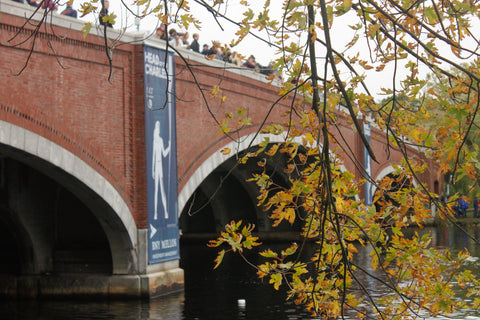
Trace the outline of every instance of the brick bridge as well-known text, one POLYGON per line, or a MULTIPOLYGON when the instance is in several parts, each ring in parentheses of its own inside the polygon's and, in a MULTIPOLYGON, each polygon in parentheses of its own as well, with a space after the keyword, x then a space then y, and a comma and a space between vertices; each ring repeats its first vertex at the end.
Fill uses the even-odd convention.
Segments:
MULTIPOLYGON (((0 261, 0 295, 29 297, 73 295, 95 295, 105 297, 148 297, 181 289, 183 285, 183 274, 178 253, 158 262, 148 254, 155 245, 149 241, 155 232, 149 225, 148 187, 146 125, 144 48, 163 48, 165 44, 154 39, 143 39, 141 34, 121 34, 116 30, 108 29, 108 43, 114 47, 112 77, 108 82, 109 67, 101 29, 95 29, 83 40, 81 21, 53 14, 54 31, 41 27, 36 37, 32 57, 28 59, 33 40, 22 41, 33 35, 33 26, 21 27, 30 11, 28 6, 9 1, 1 1, 0 9, 0 247, 3 257, 0 261), (16 75, 28 60, 28 64, 20 75, 16 75)), ((267 84, 263 76, 244 70, 224 70, 221 63, 190 52, 182 52, 192 64, 196 79, 188 72, 184 59, 174 56, 175 71, 177 178, 179 220, 174 219, 174 230, 181 229, 185 235, 196 233, 213 233, 233 217, 256 222, 261 231, 270 231, 260 210, 255 205, 255 190, 244 181, 248 176, 245 170, 237 169, 223 181, 224 173, 232 169, 232 155, 224 155, 219 151, 227 146, 238 152, 247 149, 252 136, 265 116, 269 105, 278 98, 275 88, 267 84), (246 106, 254 125, 238 131, 239 143, 217 133, 218 129, 211 113, 222 119, 225 112, 234 110, 246 106), (205 92, 220 83, 226 102, 201 94, 196 81, 205 92), (200 211, 191 217, 181 212, 200 211), (223 188, 216 190, 222 180, 223 188)), ((376 179, 389 174, 400 156, 394 149, 387 158, 384 135, 372 128, 372 145, 380 162, 372 164, 372 174, 376 179)), ((346 123, 340 130, 359 160, 363 158, 363 149, 358 137, 346 123)), ((432 191, 438 192, 442 182, 432 171, 421 176, 432 191)), ((285 101, 268 121, 281 121, 280 114, 289 107, 285 101)), ((179 245, 173 240, 160 244, 174 247, 179 245)), ((346 168, 355 168, 348 158, 345 163, 346 168)))

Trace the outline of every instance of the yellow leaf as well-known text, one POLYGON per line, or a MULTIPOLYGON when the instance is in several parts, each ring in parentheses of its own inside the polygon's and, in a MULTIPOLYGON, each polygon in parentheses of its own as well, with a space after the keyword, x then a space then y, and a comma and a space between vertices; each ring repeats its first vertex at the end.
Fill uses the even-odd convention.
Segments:
POLYGON ((214 85, 210 93, 215 96, 218 94, 220 87, 218 85, 214 85))
POLYGON ((363 60, 359 60, 359 64, 366 70, 372 69, 373 67, 369 65, 368 66, 368 62, 363 60))
POLYGON ((85 23, 82 29, 83 33, 83 38, 84 40, 89 33, 91 29, 92 25, 90 22, 86 22, 88 23, 85 23))
POLYGON ((314 141, 314 139, 313 135, 309 132, 302 138, 304 139, 304 143, 306 144, 305 142, 308 142, 308 144, 313 145, 314 141))
POLYGON ((469 178, 473 180, 475 180, 476 172, 474 166, 473 167, 472 163, 466 163, 466 172, 469 178))
POLYGON ((290 208, 286 208, 285 212, 285 216, 284 218, 288 220, 291 223, 289 224, 293 224, 295 220, 296 214, 295 216, 295 211, 294 209, 289 207, 290 208))
POLYGON ((267 154, 269 156, 274 156, 276 154, 279 147, 279 146, 280 145, 276 144, 274 145, 267 151, 264 153, 267 154))
POLYGON ((288 174, 292 173, 294 169, 295 168, 293 164, 288 164, 286 168, 284 170, 285 173, 288 174))
POLYGON ((228 155, 231 151, 231 149, 229 148, 225 148, 221 150, 221 153, 225 155, 228 155))
POLYGON ((419 130, 415 129, 411 130, 411 133, 415 140, 418 141, 419 139, 419 130))

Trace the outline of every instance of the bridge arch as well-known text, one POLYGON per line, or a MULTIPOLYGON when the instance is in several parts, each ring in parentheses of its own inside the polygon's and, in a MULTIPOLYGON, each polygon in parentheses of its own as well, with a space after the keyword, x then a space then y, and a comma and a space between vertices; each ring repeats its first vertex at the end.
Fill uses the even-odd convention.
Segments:
MULTIPOLYGON (((195 191, 206 178, 223 163, 234 155, 239 153, 259 144, 267 138, 269 139, 270 143, 280 143, 285 142, 285 137, 286 133, 278 135, 268 134, 259 134, 253 133, 244 136, 235 141, 230 142, 224 146, 216 150, 211 154, 209 158, 200 165, 190 177, 178 195, 178 213, 181 214, 191 196, 193 195, 195 191), (224 154, 220 151, 226 148, 233 150, 228 154, 224 154)), ((346 171, 347 169, 344 164, 340 164, 341 171, 346 171)), ((301 143, 301 137, 296 137, 293 142, 301 143)))
POLYGON ((386 176, 394 172, 395 169, 394 168, 392 165, 387 165, 389 166, 386 166, 379 172, 375 178, 376 181, 380 180, 386 176))
MULTIPOLYGON (((388 195, 389 192, 393 192, 400 191, 402 185, 410 187, 418 187, 418 182, 414 179, 410 180, 404 179, 400 185, 396 182, 392 183, 388 189, 386 194, 384 194, 373 203, 379 211, 385 201, 392 203, 396 208, 399 204, 388 195)), ((379 181, 386 177, 394 179, 394 178, 399 177, 395 173, 395 168, 390 164, 384 167, 376 176, 374 180, 379 181)), ((375 199, 376 193, 378 190, 377 184, 372 184, 372 194, 375 199)))
MULTIPOLYGON (((258 208, 255 200, 258 195, 252 187, 254 183, 248 183, 246 180, 252 176, 247 175, 245 170, 230 170, 236 162, 235 156, 240 153, 256 146, 267 138, 272 143, 285 142, 283 135, 263 134, 257 134, 253 133, 243 136, 235 141, 230 142, 212 153, 209 158, 201 164, 187 182, 179 194, 178 201, 181 228, 186 229, 184 224, 185 218, 181 216, 183 211, 191 209, 186 207, 191 205, 189 201, 192 197, 198 199, 203 196, 203 202, 209 202, 208 198, 211 194, 215 194, 219 198, 227 196, 231 197, 232 192, 238 195, 231 200, 238 201, 236 210, 232 210, 235 205, 230 203, 229 217, 236 220, 241 219, 245 222, 250 222, 262 227, 266 226, 265 219, 261 213, 261 208, 258 208), (220 151, 228 147, 232 151, 226 155, 220 151), (222 188, 215 187, 218 181, 222 181, 222 188), (204 192, 200 193, 195 193, 202 187, 204 192), (223 177, 227 177, 224 182, 223 177)), ((219 221, 218 218, 210 217, 211 221, 207 218, 209 225, 212 226, 216 225, 217 230, 209 229, 207 230, 203 229, 200 233, 211 233, 220 231, 223 226, 228 222, 225 217, 219 221)), ((222 201, 217 202, 211 201, 210 203, 214 211, 221 211, 225 208, 222 201)))
MULTIPOLYGON (((235 141, 232 141, 218 149, 204 162, 200 165, 187 182, 179 194, 178 201, 181 228, 183 233, 212 233, 221 231, 230 220, 241 220, 245 223, 255 223, 258 232, 268 232, 273 231, 272 222, 268 219, 269 213, 265 214, 263 207, 257 205, 258 189, 255 183, 246 181, 260 168, 255 163, 259 160, 251 159, 244 165, 236 167, 237 160, 236 155, 256 149, 263 140, 268 138, 269 144, 284 143, 287 132, 279 135, 267 134, 253 134, 246 135, 235 141), (231 151, 225 155, 220 151, 228 147, 231 151), (186 219, 185 214, 191 215, 186 219), (194 217, 198 214, 201 218, 194 217)), ((285 155, 278 153, 269 159, 265 165, 267 173, 275 184, 287 188, 290 184, 288 175, 284 173, 287 159, 285 155)), ((292 228, 282 224, 274 228, 276 232, 290 232, 292 228)), ((300 228, 300 222, 296 221, 292 230, 300 228)), ((303 138, 297 137, 294 142, 301 144, 303 138)), ((340 170, 345 171, 346 167, 340 162, 340 170)), ((332 153, 332 160, 336 161, 335 157, 332 153)))
MULTIPOLYGON (((57 183, 79 199, 82 204, 93 214, 104 233, 108 241, 112 262, 112 274, 131 274, 137 271, 137 257, 135 253, 137 245, 137 228, 130 210, 124 200, 111 184, 97 172, 78 157, 67 150, 47 139, 33 132, 8 122, 0 121, 0 153, 3 157, 7 157, 36 170, 57 183)), ((21 247, 33 246, 35 251, 35 243, 27 236, 23 236, 24 242, 21 247)), ((34 272, 41 272, 42 268, 37 266, 36 270, 28 270, 34 272)), ((6 223, 9 224, 13 221, 10 217, 6 223)), ((25 230, 20 234, 26 234, 25 230)), ((84 233, 88 235, 88 230, 84 233)))
POLYGON ((234 155, 246 150, 251 147, 259 144, 267 137, 271 143, 278 143, 285 142, 284 135, 262 134, 257 134, 253 133, 244 136, 235 141, 232 141, 213 152, 208 159, 201 164, 190 177, 182 189, 178 196, 178 211, 180 215, 183 210, 187 202, 194 193, 195 191, 206 178, 223 163, 229 159, 234 155), (228 154, 224 154, 220 151, 226 148, 233 150, 228 154))
MULTIPOLYGON (((393 166, 391 165, 387 165, 378 173, 374 179, 376 181, 378 181, 382 179, 387 176, 392 175, 395 170, 393 166)), ((418 186, 418 184, 416 180, 414 179, 413 178, 412 183, 414 187, 418 186)), ((373 191, 374 194, 377 188, 376 185, 373 185, 372 189, 373 191)))

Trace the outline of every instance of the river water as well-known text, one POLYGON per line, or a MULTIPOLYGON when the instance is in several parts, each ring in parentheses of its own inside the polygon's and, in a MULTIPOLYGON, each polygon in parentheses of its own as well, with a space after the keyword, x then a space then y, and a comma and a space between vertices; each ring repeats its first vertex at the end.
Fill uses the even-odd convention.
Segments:
MULTIPOLYGON (((10 301, 0 302, 0 319, 17 319, 21 320, 36 319, 48 320, 55 319, 112 319, 121 320, 125 319, 166 320, 224 320, 251 319, 274 320, 313 319, 306 311, 290 302, 286 302, 283 294, 272 289, 270 285, 258 281, 253 270, 237 257, 227 258, 217 271, 212 269, 216 251, 201 244, 189 244, 182 245, 182 266, 185 271, 185 291, 148 301, 10 301)), ((431 231, 434 237, 434 245, 440 247, 450 247, 453 252, 467 247, 473 257, 480 257, 480 246, 458 229, 450 227, 448 228, 431 228, 421 232, 431 231)), ((480 320, 480 311, 470 310, 463 313, 454 315, 453 319, 461 319, 480 320)), ((478 239, 480 238, 480 226, 470 224, 465 230, 478 239)), ((480 272, 480 260, 472 258, 469 266, 477 276, 480 272)), ((381 295, 381 289, 373 288, 377 293, 381 295)), ((365 253, 365 266, 369 256, 365 253)), ((452 318, 438 317, 434 319, 452 319, 452 318)))

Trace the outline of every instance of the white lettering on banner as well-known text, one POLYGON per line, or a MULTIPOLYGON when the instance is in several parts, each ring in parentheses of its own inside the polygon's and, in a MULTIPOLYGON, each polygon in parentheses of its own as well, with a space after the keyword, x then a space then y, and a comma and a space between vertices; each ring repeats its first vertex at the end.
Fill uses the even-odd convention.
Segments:
POLYGON ((158 66, 147 64, 145 64, 145 74, 147 75, 151 75, 158 78, 166 79, 167 77, 167 73, 163 66, 158 66))
POLYGON ((168 251, 168 252, 153 254, 152 257, 153 259, 157 259, 173 256, 177 255, 177 251, 168 251))
POLYGON ((158 78, 166 79, 167 77, 167 72, 165 68, 165 61, 161 60, 158 54, 155 54, 151 52, 145 52, 144 58, 145 64, 145 74, 147 75, 151 75, 158 78))
POLYGON ((169 239, 158 241, 152 241, 152 251, 155 250, 157 250, 171 248, 177 247, 177 239, 172 238, 174 239, 169 239))
POLYGON ((152 244, 152 251, 155 250, 160 250, 161 248, 160 241, 153 241, 152 244))
POLYGON ((177 246, 177 242, 176 239, 165 239, 167 240, 162 240, 161 243, 162 243, 162 247, 163 249, 166 248, 170 248, 175 247, 177 246))

